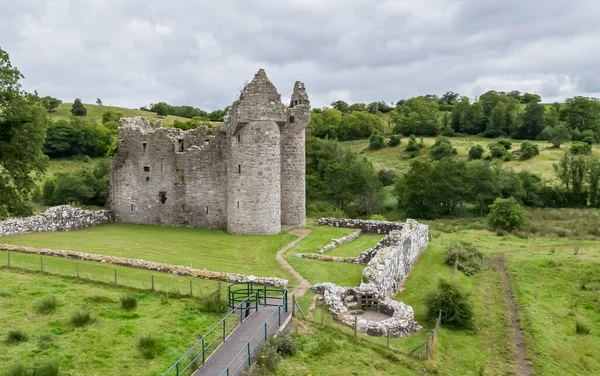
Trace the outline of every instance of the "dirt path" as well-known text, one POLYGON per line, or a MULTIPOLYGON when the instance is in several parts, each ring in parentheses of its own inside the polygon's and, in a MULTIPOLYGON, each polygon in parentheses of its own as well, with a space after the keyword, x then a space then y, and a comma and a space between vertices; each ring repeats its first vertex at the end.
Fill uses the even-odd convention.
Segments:
POLYGON ((518 310, 516 302, 514 298, 503 256, 499 256, 497 260, 498 266, 503 277, 505 293, 506 293, 508 306, 510 315, 511 325, 514 330, 514 337, 519 367, 519 375, 526 376, 532 376, 532 371, 530 365, 526 357, 526 346, 525 346, 523 333, 520 327, 518 317, 518 310))
POLYGON ((293 229, 287 232, 290 234, 298 236, 298 238, 288 244, 277 252, 276 258, 279 263, 287 270, 291 273, 300 281, 299 285, 290 290, 291 294, 295 295, 297 298, 303 295, 307 290, 311 288, 311 284, 305 279, 284 259, 283 254, 311 233, 311 229, 301 228, 296 228, 298 229, 293 229))

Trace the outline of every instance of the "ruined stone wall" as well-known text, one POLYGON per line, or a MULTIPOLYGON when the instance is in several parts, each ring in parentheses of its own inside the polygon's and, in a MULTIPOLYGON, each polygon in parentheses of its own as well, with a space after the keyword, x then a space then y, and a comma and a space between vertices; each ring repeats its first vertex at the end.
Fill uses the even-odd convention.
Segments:
POLYGON ((120 145, 112 161, 109 205, 117 222, 225 228, 226 222, 226 168, 223 155, 226 151, 226 136, 218 129, 209 129, 203 126, 189 132, 174 128, 152 127, 146 118, 137 117, 122 119, 119 129, 120 145))
POLYGON ((376 253, 368 263, 363 272, 363 284, 374 284, 384 297, 391 297, 399 290, 403 283, 410 273, 414 264, 427 247, 428 243, 428 226, 419 223, 413 220, 408 220, 403 229, 398 231, 392 231, 378 244, 376 253))
POLYGON ((397 230, 403 230, 404 224, 400 222, 382 221, 339 218, 321 218, 315 222, 315 225, 348 228, 352 228, 361 229, 364 234, 388 234, 392 231, 397 230))
POLYGON ((44 232, 67 231, 80 229, 102 225, 110 222, 111 218, 109 212, 104 210, 96 211, 92 211, 76 208, 66 205, 51 207, 39 215, 22 218, 16 218, 0 221, 0 236, 23 233, 38 232, 44 232))

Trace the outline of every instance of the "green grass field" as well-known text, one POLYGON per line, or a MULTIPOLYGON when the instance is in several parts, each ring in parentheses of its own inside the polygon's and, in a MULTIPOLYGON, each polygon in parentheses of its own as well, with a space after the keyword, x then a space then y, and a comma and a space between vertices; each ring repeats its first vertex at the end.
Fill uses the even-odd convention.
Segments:
MULTIPOLYGON (((84 104, 87 110, 87 115, 83 118, 97 124, 102 124, 102 116, 105 112, 110 111, 121 114, 124 117, 144 116, 153 122, 161 118, 153 112, 144 111, 133 109, 129 109, 120 107, 91 104, 84 104)), ((51 114, 53 120, 69 119, 72 115, 71 114, 72 103, 61 103, 56 112, 51 114)), ((171 127, 175 120, 189 120, 189 119, 168 115, 162 119, 163 125, 171 127)))
POLYGON ((233 272, 285 278, 294 282, 293 277, 279 266, 275 258, 277 251, 293 240, 295 236, 284 233, 270 236, 236 236, 218 230, 121 224, 111 224, 79 231, 34 233, 6 236, 0 239, 3 243, 23 245, 41 248, 64 249, 100 254, 142 259, 222 272, 233 272))
MULTIPOLYGON (((405 151, 408 138, 404 137, 400 145, 393 147, 386 146, 385 148, 378 150, 370 150, 368 140, 347 141, 341 143, 353 151, 367 157, 373 164, 377 170, 388 169, 395 171, 397 173, 404 173, 408 171, 409 165, 412 159, 408 157, 405 151)), ((548 143, 544 141, 531 141, 538 145, 541 154, 529 160, 523 161, 516 160, 507 162, 502 162, 505 167, 513 169, 517 171, 527 170, 540 175, 544 179, 552 181, 556 179, 554 175, 553 164, 557 163, 563 155, 566 150, 570 147, 571 143, 565 143, 560 149, 550 148, 548 143)), ((452 144, 457 150, 458 155, 466 159, 468 154, 468 150, 475 144, 481 144, 488 152, 487 145, 495 142, 498 140, 474 136, 467 137, 455 137, 449 138, 452 144)), ((429 149, 435 142, 435 138, 431 137, 424 137, 423 140, 425 147, 415 159, 425 158, 429 158, 429 149)), ((519 150, 521 140, 512 140, 513 144, 511 150, 519 150)), ((600 155, 600 145, 594 143, 593 150, 595 154, 600 155)))
POLYGON ((60 375, 160 375, 204 333, 219 321, 221 315, 210 314, 199 311, 200 304, 196 299, 166 297, 161 295, 96 284, 92 284, 59 277, 18 272, 14 270, 0 269, 0 344, 0 374, 5 374, 9 368, 18 363, 30 369, 46 362, 56 362, 59 366, 60 375), (136 348, 139 338, 149 335, 156 339, 159 351, 154 359, 144 359, 136 348), (56 309, 52 314, 38 314, 35 308, 39 301, 52 295, 56 301, 56 309), (75 312, 88 312, 94 320, 91 324, 80 328, 71 324, 70 319, 75 312), (134 294, 137 299, 137 308, 130 312, 121 309, 120 298, 125 294, 134 294), (6 343, 7 333, 12 330, 21 330, 28 338, 26 342, 6 343))

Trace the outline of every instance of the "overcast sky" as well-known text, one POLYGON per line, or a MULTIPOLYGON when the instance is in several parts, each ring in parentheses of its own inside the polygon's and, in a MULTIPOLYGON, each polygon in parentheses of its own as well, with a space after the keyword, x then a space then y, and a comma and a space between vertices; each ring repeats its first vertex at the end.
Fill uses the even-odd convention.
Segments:
POLYGON ((262 67, 287 101, 296 79, 305 83, 314 107, 325 106, 338 98, 350 102, 395 101, 427 93, 440 95, 447 91, 454 91, 472 98, 490 89, 538 92, 545 102, 560 101, 575 95, 600 96, 600 1, 596 0, 467 0, 463 1, 443 0, 236 0, 0 0, 0 46, 10 54, 11 60, 25 75, 24 87, 68 101, 80 96, 88 104, 100 97, 105 104, 137 107, 160 101, 176 104, 187 104, 210 110, 224 107, 232 102, 244 84, 262 67))

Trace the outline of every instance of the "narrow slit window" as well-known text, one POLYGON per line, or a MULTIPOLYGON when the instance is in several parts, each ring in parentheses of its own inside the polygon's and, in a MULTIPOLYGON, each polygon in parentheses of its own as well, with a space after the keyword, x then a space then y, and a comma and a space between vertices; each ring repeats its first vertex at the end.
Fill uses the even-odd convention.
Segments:
POLYGON ((294 116, 290 116, 289 121, 289 123, 294 123, 295 121, 295 120, 294 116))
POLYGON ((162 204, 166 204, 165 203, 167 199, 167 192, 163 191, 160 191, 159 194, 159 198, 162 204))
POLYGON ((298 104, 298 100, 295 100, 295 106, 299 105, 298 104))
POLYGON ((241 143, 241 136, 239 133, 237 136, 237 142, 240 143, 241 143))
POLYGON ((238 165, 238 174, 241 174, 241 165, 238 165))
POLYGON ((178 169, 179 180, 179 184, 185 184, 185 170, 183 169, 178 169))
POLYGON ((147 150, 147 143, 145 142, 142 143, 143 148, 143 152, 146 152, 147 150))
POLYGON ((241 202, 237 201, 237 206, 238 210, 240 207, 240 203, 241 202))
POLYGON ((161 163, 160 167, 160 171, 163 172, 163 164, 161 163))
POLYGON ((207 205, 205 208, 206 215, 207 214, 209 213, 209 209, 207 205))
POLYGON ((135 211, 134 210, 134 206, 132 203, 130 207, 131 212, 135 211))
POLYGON ((149 182, 150 181, 150 177, 148 175, 146 178, 146 182, 149 182))
POLYGON ((178 140, 179 148, 179 152, 183 152, 184 150, 184 143, 182 139, 180 139, 178 140))
POLYGON ((186 209, 185 204, 182 204, 181 207, 181 213, 185 213, 186 211, 186 209))
POLYGON ((148 166, 144 166, 143 169, 144 172, 150 172, 150 167, 148 166))

